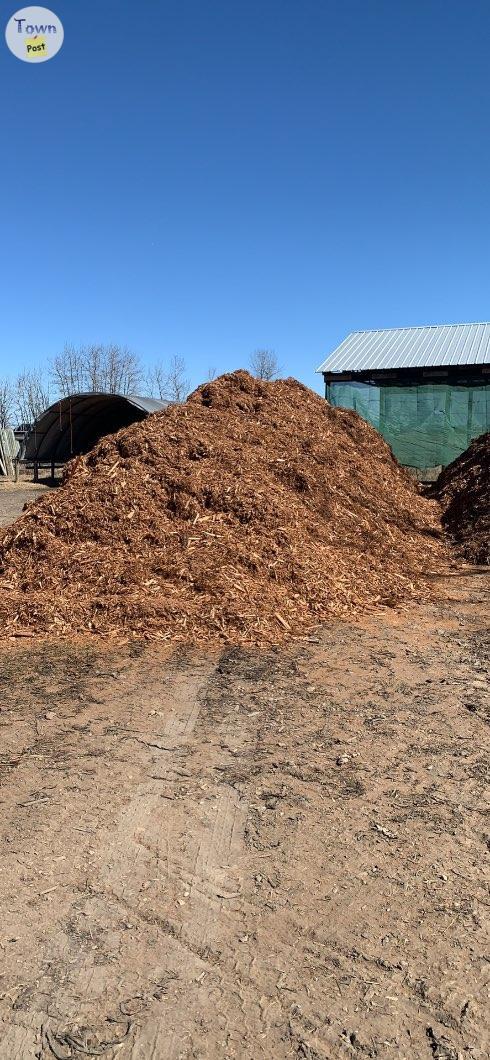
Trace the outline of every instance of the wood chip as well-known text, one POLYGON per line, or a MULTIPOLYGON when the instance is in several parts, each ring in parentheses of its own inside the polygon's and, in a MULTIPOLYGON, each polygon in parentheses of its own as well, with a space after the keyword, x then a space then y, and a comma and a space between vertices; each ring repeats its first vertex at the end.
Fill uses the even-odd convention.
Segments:
POLYGON ((159 640, 170 643, 266 645, 306 635, 327 619, 394 605, 408 598, 428 598, 434 590, 434 576, 447 568, 438 504, 422 496, 416 483, 398 464, 380 435, 355 413, 334 407, 293 379, 262 383, 240 370, 203 385, 182 405, 175 405, 104 439, 88 454, 69 463, 60 489, 43 496, 0 535, 0 575, 7 588, 0 596, 0 627, 5 638, 41 636, 159 640))

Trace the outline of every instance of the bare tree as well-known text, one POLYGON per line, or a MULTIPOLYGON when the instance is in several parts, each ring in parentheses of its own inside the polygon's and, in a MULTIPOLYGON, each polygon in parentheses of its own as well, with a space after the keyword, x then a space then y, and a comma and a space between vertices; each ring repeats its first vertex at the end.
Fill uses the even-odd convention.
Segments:
POLYGON ((250 366, 253 374, 256 378, 269 381, 277 378, 280 373, 280 367, 274 350, 270 349, 256 349, 250 358, 250 366))
POLYGON ((103 385, 103 389, 111 393, 119 393, 124 394, 137 393, 142 379, 142 372, 139 357, 127 347, 122 347, 112 344, 105 347, 96 347, 96 363, 99 369, 99 377, 103 385))
POLYGON ((83 392, 86 384, 83 350, 66 344, 64 350, 53 358, 50 364, 51 377, 57 392, 60 396, 64 397, 70 394, 83 392))
POLYGON ((11 426, 13 421, 15 407, 14 392, 11 380, 5 379, 0 379, 0 428, 5 428, 11 426))
POLYGON ((161 361, 154 364, 147 372, 147 385, 152 395, 167 400, 179 403, 184 401, 190 389, 190 381, 186 375, 186 368, 184 359, 175 354, 171 359, 167 368, 161 361))
POLYGON ((26 369, 16 377, 14 391, 14 400, 16 416, 20 424, 33 423, 50 404, 50 394, 48 382, 41 369, 26 369))
POLYGON ((167 373, 162 362, 158 361, 147 370, 145 382, 147 390, 149 395, 163 399, 167 398, 167 390, 168 384, 167 373))
POLYGON ((83 389, 93 392, 104 390, 106 389, 107 375, 106 367, 104 363, 103 350, 101 346, 93 345, 83 347, 78 351, 83 389))
POLYGON ((51 363, 51 375, 57 390, 61 396, 83 392, 100 392, 128 394, 137 392, 142 379, 141 365, 138 356, 126 347, 122 347, 115 344, 103 345, 93 344, 79 347, 67 345, 62 352, 54 357, 51 363))
POLYGON ((190 381, 186 374, 186 367, 184 359, 178 355, 174 355, 170 361, 168 376, 168 397, 170 401, 181 402, 185 401, 190 389, 190 381))
POLYGON ((208 369, 206 377, 207 381, 212 381, 216 378, 217 374, 217 370, 214 366, 210 366, 208 369))

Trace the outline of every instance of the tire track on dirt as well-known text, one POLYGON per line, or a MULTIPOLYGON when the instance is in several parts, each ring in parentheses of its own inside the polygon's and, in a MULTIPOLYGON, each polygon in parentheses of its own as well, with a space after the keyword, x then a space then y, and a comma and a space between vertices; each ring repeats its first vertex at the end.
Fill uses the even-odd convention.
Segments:
POLYGON ((14 692, 5 691, 7 705, 24 696, 22 748, 26 726, 39 731, 34 753, 18 754, 13 737, 5 765, 5 866, 11 878, 0 877, 4 909, 0 977, 0 1060, 29 1060, 38 1053, 41 1022, 59 1033, 85 1027, 100 1040, 124 1031, 121 1022, 109 1033, 108 1016, 132 1019, 132 1034, 103 1060, 258 1060, 379 1058, 383 1060, 463 1056, 483 1060, 487 1054, 485 937, 486 885, 483 859, 490 842, 484 828, 486 659, 482 590, 474 577, 450 582, 447 602, 379 616, 360 625, 330 624, 309 642, 267 652, 224 651, 218 661, 186 655, 158 658, 153 649, 129 650, 117 663, 87 663, 105 675, 78 687, 60 675, 67 662, 63 654, 50 657, 50 673, 40 681, 41 659, 30 663, 29 678, 10 675, 14 692), (56 720, 45 722, 47 680, 59 700, 56 720), (56 796, 40 804, 34 799, 47 783, 56 785, 56 796))

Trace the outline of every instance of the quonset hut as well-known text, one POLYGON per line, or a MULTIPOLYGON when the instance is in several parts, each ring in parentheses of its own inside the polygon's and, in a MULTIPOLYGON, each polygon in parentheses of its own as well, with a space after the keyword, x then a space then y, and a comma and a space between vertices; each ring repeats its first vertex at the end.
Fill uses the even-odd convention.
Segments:
POLYGON ((331 404, 355 410, 384 436, 400 463, 415 470, 420 478, 429 480, 467 448, 471 440, 490 429, 490 322, 354 332, 350 334, 316 370, 324 376, 326 398, 331 404))
POLYGON ((24 460, 34 465, 34 478, 38 477, 38 470, 41 465, 49 465, 53 478, 56 465, 63 464, 74 456, 86 453, 104 436, 143 419, 147 416, 168 406, 169 402, 149 397, 103 393, 73 394, 57 401, 44 411, 34 423, 26 440, 24 460))

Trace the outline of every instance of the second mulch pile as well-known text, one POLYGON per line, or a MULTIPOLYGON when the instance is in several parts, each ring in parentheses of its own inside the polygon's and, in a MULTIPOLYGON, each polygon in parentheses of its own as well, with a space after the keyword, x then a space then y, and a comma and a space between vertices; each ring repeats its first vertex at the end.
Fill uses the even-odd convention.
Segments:
POLYGON ((460 548, 462 555, 468 560, 476 564, 490 564, 490 433, 486 433, 475 439, 465 452, 443 470, 435 486, 433 493, 441 502, 443 509, 443 522, 450 536, 460 548))
POLYGON ((427 575, 446 564, 437 503, 423 498, 409 475, 397 464, 381 437, 353 412, 335 408, 293 379, 263 384, 241 370, 200 387, 184 405, 174 406, 101 441, 91 453, 70 463, 61 488, 38 499, 0 539, 0 614, 6 633, 134 635, 196 643, 217 640, 254 645, 303 634, 330 615, 344 615, 428 593, 427 575))

